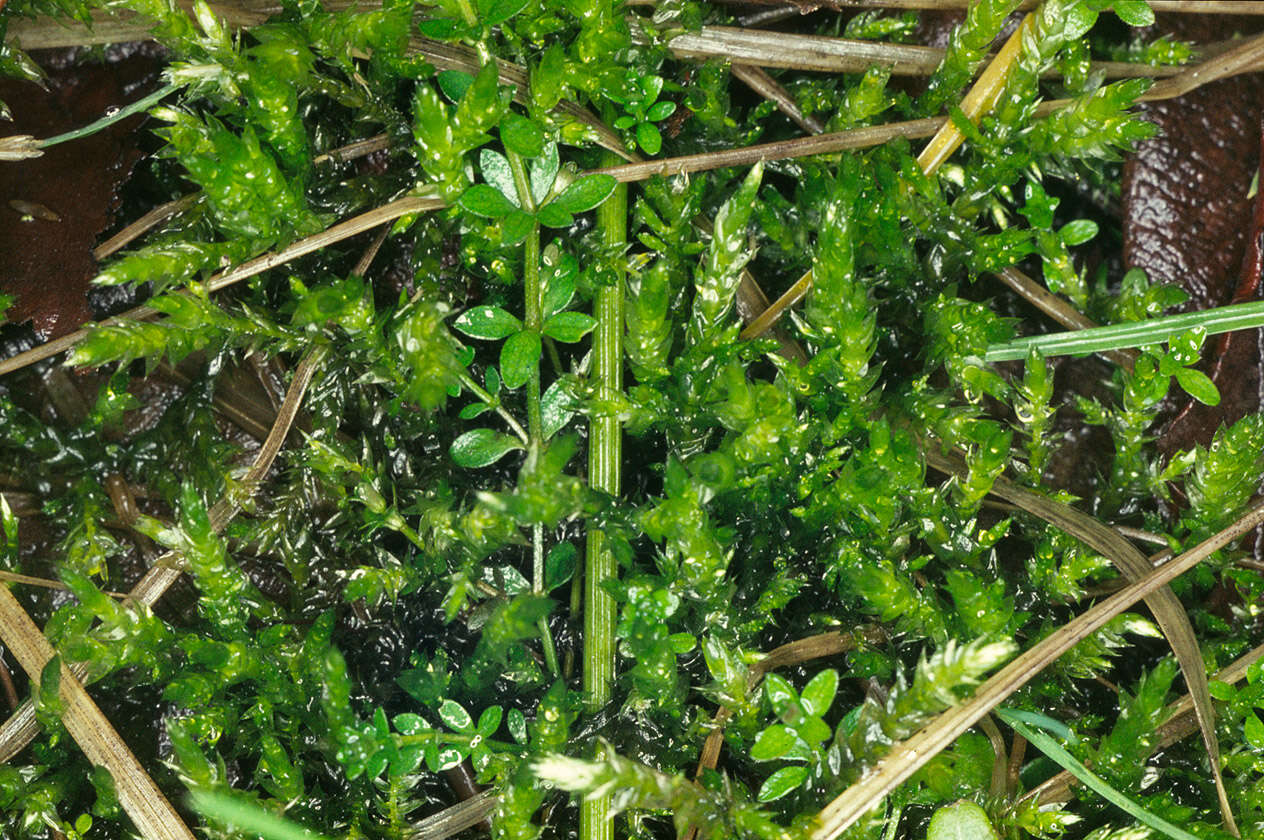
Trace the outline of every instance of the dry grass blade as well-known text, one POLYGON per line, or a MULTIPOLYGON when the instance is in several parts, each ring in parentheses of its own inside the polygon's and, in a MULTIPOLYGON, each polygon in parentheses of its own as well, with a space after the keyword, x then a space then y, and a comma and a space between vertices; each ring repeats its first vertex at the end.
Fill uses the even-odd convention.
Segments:
MULTIPOLYGON (((1216 787, 1221 812, 1226 828, 1236 836, 1238 832, 1221 775, 1219 746, 1215 733, 1215 712, 1207 681, 1206 669, 1195 632, 1183 607, 1172 591, 1165 586, 1147 597, 1146 601, 1177 659, 1193 700, 1216 787)), ((1153 570, 1151 562, 1130 542, 1118 532, 1076 509, 1014 484, 1002 476, 993 483, 992 494, 1057 527, 1104 555, 1131 581, 1141 579, 1153 570)), ((955 458, 942 455, 933 442, 925 449, 927 463, 935 469, 950 475, 964 477, 969 473, 965 464, 955 458)))
POLYGON ((730 66, 732 75, 744 83, 754 91, 775 104, 779 110, 809 134, 823 134, 824 126, 814 117, 804 114, 787 90, 759 66, 735 63, 730 66))
POLYGON ((776 302, 767 307, 755 318, 751 320, 739 335, 742 340, 749 340, 761 336, 769 329, 793 306, 806 295, 813 282, 814 273, 810 270, 802 275, 776 302))
POLYGON ((981 685, 973 697, 942 714, 912 737, 895 745, 870 773, 826 806, 819 814, 810 836, 811 840, 833 840, 865 814, 879 805, 883 797, 905 781, 996 706, 1071 648, 1138 601, 1161 589, 1223 547, 1249 533, 1264 522, 1263 503, 1253 508, 1228 527, 1090 608, 1022 654, 981 685))
MULTIPOLYGON (((940 48, 875 41, 768 31, 756 29, 716 26, 705 26, 698 32, 679 35, 669 41, 668 46, 676 57, 698 59, 726 59, 738 64, 826 73, 862 73, 874 66, 886 66, 897 76, 927 76, 942 63, 946 51, 940 48)), ((1126 62, 1094 62, 1091 70, 1102 72, 1106 78, 1165 77, 1179 74, 1184 68, 1177 66, 1159 66, 1126 62)))
MULTIPOLYGON (((1163 749, 1199 730, 1191 696, 1186 694, 1165 709, 1166 722, 1159 727, 1155 750, 1163 749)), ((1077 780, 1067 771, 1063 770, 1026 793, 1020 801, 1035 799, 1041 804, 1064 801, 1069 798, 1069 789, 1077 780)), ((1264 644, 1253 649, 1214 675, 1215 680, 1229 684, 1237 683, 1245 678, 1249 667, 1264 658, 1264 644)))
POLYGON ((499 803, 499 794, 492 789, 477 794, 459 803, 421 820, 413 825, 406 836, 411 840, 443 840, 479 824, 491 814, 499 803))
MULTIPOLYGON (((148 775, 71 671, 63 664, 60 671, 60 695, 64 708, 62 722, 93 765, 105 767, 112 776, 120 804, 132 820, 140 836, 148 840, 193 840, 194 836, 148 775)), ((56 652, 7 587, 0 586, 0 638, 13 653, 34 684, 38 685, 43 670, 56 652)))
MULTIPOLYGON (((1264 15, 1264 4, 1256 0, 1148 0, 1148 5, 1156 12, 1190 14, 1229 15, 1264 15)), ((823 7, 841 10, 872 8, 941 11, 965 11, 975 0, 823 0, 819 2, 813 1, 813 8, 823 7)), ((1024 0, 1017 8, 1024 11, 1033 9, 1039 4, 1039 0, 1024 0)), ((751 2, 782 6, 785 0, 742 0, 743 3, 751 2)), ((800 7, 791 5, 789 9, 798 15, 800 7)))
POLYGON ((193 206, 199 198, 199 193, 193 193, 163 204, 151 210, 116 234, 93 250, 92 257, 98 261, 104 260, 159 224, 193 206))
MULTIPOLYGON (((209 278, 204 284, 208 291, 217 291, 302 256, 371 229, 381 224, 404 216, 443 208, 446 204, 440 199, 409 196, 389 203, 335 225, 321 232, 299 240, 284 249, 266 254, 209 278)), ((81 329, 0 362, 0 375, 7 374, 70 349, 83 340, 89 332, 85 329, 81 329)), ((159 313, 147 306, 140 306, 102 322, 106 325, 155 316, 159 313)))

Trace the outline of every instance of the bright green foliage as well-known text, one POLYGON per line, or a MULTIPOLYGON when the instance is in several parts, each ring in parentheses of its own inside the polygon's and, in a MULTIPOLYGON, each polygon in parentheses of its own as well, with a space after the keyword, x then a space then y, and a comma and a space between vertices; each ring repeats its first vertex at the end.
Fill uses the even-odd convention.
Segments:
MULTIPOLYGON (((1244 418, 1204 447, 1163 461, 1152 440, 1172 387, 1211 403, 1218 394, 1197 366, 1203 336, 1195 332, 1143 350, 1133 371, 1105 371, 1106 389, 1033 353, 1003 365, 984 360, 995 344, 1050 329, 984 276, 1020 264, 1103 324, 1147 320, 1184 301, 1182 292, 1118 270, 1111 214, 1121 155, 1151 131, 1131 110, 1147 81, 1102 82, 1092 63, 1111 56, 1180 57, 1180 45, 1119 44, 1117 20, 1144 21, 1144 4, 1082 0, 1043 2, 998 108, 970 126, 956 107, 1015 0, 973 2, 919 99, 883 63, 855 75, 773 71, 797 103, 833 131, 946 112, 967 135, 962 151, 930 177, 915 162, 921 140, 676 176, 674 170, 616 187, 610 151, 692 155, 791 136, 788 119, 733 80, 728 64, 676 58, 668 40, 704 25, 731 25, 733 10, 707 3, 626 4, 609 0, 401 0, 337 10, 295 0, 259 27, 231 30, 207 5, 127 0, 154 19, 182 92, 157 111, 162 151, 135 182, 158 202, 197 189, 200 198, 103 270, 98 282, 152 286, 158 319, 95 328, 70 362, 103 368, 87 412, 47 411, 36 370, 17 375, 0 395, 0 471, 7 570, 62 579, 66 595, 14 588, 68 663, 82 662, 107 713, 127 723, 137 707, 162 709, 166 735, 137 723, 136 744, 160 744, 178 782, 336 837, 404 840, 458 799, 443 773, 468 770, 496 793, 491 835, 508 840, 572 837, 575 808, 553 788, 614 800, 616 836, 645 840, 696 825, 704 838, 806 838, 821 807, 1016 654, 1056 631, 1120 581, 1111 561, 1033 515, 988 498, 1001 476, 1113 524, 1138 526, 1185 546, 1214 532, 1244 508, 1262 473, 1260 418, 1244 418), (438 197, 447 207, 397 220, 372 263, 358 265, 373 234, 340 241, 210 295, 199 280, 403 195, 438 197), (614 673, 608 695, 585 695, 584 602, 583 534, 601 533, 612 558, 614 673), (275 465, 256 488, 240 484, 301 357, 314 373, 275 465), (113 599, 164 548, 190 573, 151 610, 113 599), (810 270, 812 287, 768 335, 740 341, 756 280, 773 299, 810 270), (1094 493, 1078 500, 1056 485, 1090 424, 1105 426, 1115 446, 1102 475, 1071 476, 1094 493), (782 646, 850 632, 846 653, 801 662, 782 646), (143 536, 123 527, 105 480, 139 498, 143 536), (593 334, 627 351, 622 388, 593 351, 593 334), (725 740, 718 768, 692 776, 714 720, 725 740), (378 134, 388 147, 365 161, 327 152, 378 134), (626 433, 624 449, 589 445, 609 417, 626 433), (210 526, 221 498, 242 508, 221 531, 210 526), (927 466, 930 451, 965 465, 951 476, 927 466), (1067 94, 1072 104, 1038 119, 1038 102, 1067 94), (623 325, 609 314, 617 283, 625 283, 623 325)), ((1013 701, 1074 726, 1078 755, 1168 819, 1213 837, 1214 800, 1192 747, 1154 748, 1175 671, 1151 620, 1125 612, 1035 677, 1013 701)), ((993 784, 993 744, 975 729, 933 757, 844 837, 1034 836, 1129 837, 1087 792, 1052 808, 993 784)), ((108 777, 90 770, 58 721, 56 693, 37 696, 46 733, 0 772, 0 834, 20 840, 123 836, 131 829, 108 777)), ((1262 586, 1231 550, 1176 582, 1211 668, 1250 649, 1262 586)), ((1258 666, 1242 687, 1216 685, 1231 798, 1244 826, 1264 820, 1264 695, 1258 666)), ((779 30, 909 43, 920 29, 915 12, 792 16, 779 30)), ((1018 788, 1038 785, 1052 771, 1029 749, 1018 788)), ((52 0, 11 0, 12 9, 48 9, 52 0)), ((180 785, 155 764, 156 778, 177 799, 180 785)))
POLYGON ((592 797, 605 793, 612 794, 614 810, 619 811, 629 808, 663 809, 670 813, 679 832, 691 825, 698 826, 700 836, 709 840, 733 837, 755 837, 761 840, 791 840, 796 834, 775 824, 765 813, 730 789, 714 791, 701 788, 680 776, 671 776, 620 756, 608 748, 600 761, 584 761, 559 755, 542 757, 533 764, 532 771, 540 779, 555 787, 592 797))
POLYGON ((1264 468, 1264 419, 1259 415, 1248 415, 1230 427, 1219 429, 1206 451, 1199 447, 1193 459, 1194 467, 1186 478, 1185 489, 1191 508, 1181 523, 1190 529, 1189 542, 1198 542, 1233 520, 1244 508, 1249 498, 1257 491, 1264 468))
POLYGON ((936 811, 931 820, 927 830, 926 840, 997 840, 998 836, 995 829, 990 822, 984 809, 974 802, 961 801, 952 805, 943 807, 936 811))
POLYGON ((656 123, 666 119, 675 112, 676 102, 658 99, 664 88, 664 78, 656 75, 641 75, 629 70, 622 91, 607 90, 605 95, 622 107, 624 114, 615 119, 611 125, 616 129, 629 131, 635 139, 635 145, 647 154, 653 156, 659 154, 662 144, 662 137, 656 123))
POLYGON ((934 113, 947 103, 958 98, 973 78, 1006 20, 1018 5, 1017 0, 984 0, 971 6, 962 24, 953 30, 944 59, 927 82, 926 92, 918 104, 924 113, 934 113))
POLYGON ((736 293, 742 270, 753 255, 747 243, 746 228, 763 173, 763 163, 753 166, 740 186, 722 207, 716 216, 712 241, 694 277, 696 292, 687 334, 690 343, 697 344, 715 336, 723 318, 728 314, 736 293))
POLYGON ((172 125, 160 131, 169 144, 170 153, 177 157, 191 179, 203 190, 212 221, 224 234, 269 244, 316 231, 322 226, 321 221, 308 207, 301 192, 284 177, 274 158, 263 148, 255 131, 248 126, 238 135, 214 117, 203 120, 184 110, 169 107, 156 108, 154 115, 172 125))
POLYGON ((508 103, 498 87, 496 69, 489 64, 481 70, 467 88, 454 109, 444 104, 438 92, 428 83, 418 84, 413 103, 413 133, 416 144, 415 154, 419 164, 435 185, 439 195, 451 201, 470 184, 464 170, 464 155, 491 140, 486 132, 498 123, 508 103))
POLYGON ((208 350, 218 351, 230 342, 253 343, 268 339, 287 343, 290 333, 248 312, 234 315, 211 301, 200 287, 193 287, 188 294, 171 294, 149 300, 148 305, 168 317, 157 323, 130 321, 93 328, 88 338, 75 349, 69 363, 73 365, 94 366, 116 361, 126 363, 138 358, 153 359, 165 357, 172 362, 178 362, 195 352, 208 350))
POLYGON ((1119 715, 1112 730, 1099 744, 1093 766, 1095 770, 1121 789, 1130 790, 1140 781, 1148 758, 1157 746, 1156 730, 1166 719, 1165 704, 1172 682, 1178 670, 1175 660, 1166 659, 1138 681, 1135 695, 1131 696, 1121 692, 1119 715))
POLYGON ((992 642, 982 639, 962 645, 951 639, 930 656, 919 659, 911 685, 901 675, 884 703, 869 696, 855 714, 846 716, 835 733, 834 744, 840 753, 844 777, 855 778, 884 755, 891 743, 906 738, 923 725, 929 717, 955 704, 962 693, 1013 655, 1016 646, 1009 642, 992 642))

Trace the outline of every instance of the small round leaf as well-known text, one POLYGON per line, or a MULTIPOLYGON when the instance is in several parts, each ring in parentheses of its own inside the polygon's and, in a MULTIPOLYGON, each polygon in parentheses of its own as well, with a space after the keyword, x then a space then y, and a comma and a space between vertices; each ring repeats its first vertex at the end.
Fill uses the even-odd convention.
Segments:
POLYGON ((611 175, 599 174, 585 176, 573 181, 556 200, 559 207, 572 214, 584 212, 600 205, 612 194, 617 184, 616 179, 611 175))
POLYGON ((568 228, 574 221, 572 214, 560 206, 556 200, 540 208, 537 213, 537 219, 543 225, 553 228, 568 228))
POLYGON ((780 724, 774 724, 759 733, 750 751, 750 757, 757 761, 766 761, 778 759, 786 755, 796 748, 799 742, 797 736, 785 726, 780 724))
POLYGON ((656 103, 648 109, 646 116, 650 121, 657 122, 667 118, 675 112, 677 106, 675 102, 664 100, 656 103))
POLYGON ((832 704, 838 687, 839 679, 837 671, 830 668, 817 674, 804 688, 800 697, 802 707, 807 714, 819 717, 823 716, 832 704))
POLYGON ((516 209, 502 222, 502 238, 503 244, 508 246, 520 244, 532 231, 536 218, 522 210, 516 209))
POLYGON ((1071 246, 1079 245, 1089 241, 1097 235, 1099 228, 1097 223, 1088 219, 1080 219, 1068 223, 1059 230, 1059 236, 1066 245, 1071 246))
POLYGON ((1120 19, 1127 24, 1134 27, 1146 27, 1155 24, 1155 16, 1153 11, 1145 0, 1115 0, 1112 8, 1120 19))
POLYGON ((932 817, 927 830, 926 840, 1000 840, 982 807, 973 802, 963 800, 938 809, 932 817))
POLYGON ((1197 401, 1210 406, 1218 405, 1220 397, 1217 387, 1207 375, 1193 368, 1180 368, 1175 371, 1176 380, 1186 392, 1197 401))
POLYGON ((467 732, 473 730, 473 720, 467 711, 458 702, 446 698, 439 707, 437 714, 444 724, 457 732, 467 732))
POLYGON ((639 122, 636 128, 636 139, 642 149, 651 156, 656 155, 661 151, 662 139, 660 131, 652 122, 639 122))

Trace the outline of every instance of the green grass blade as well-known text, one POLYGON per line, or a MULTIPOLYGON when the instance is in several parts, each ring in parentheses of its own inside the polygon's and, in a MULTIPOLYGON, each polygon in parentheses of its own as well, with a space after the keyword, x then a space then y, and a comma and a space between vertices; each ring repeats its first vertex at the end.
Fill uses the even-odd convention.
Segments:
POLYGON ((999 707, 993 712, 1028 741, 1033 744, 1087 787, 1152 829, 1177 840, 1199 840, 1196 836, 1178 827, 1159 816, 1146 810, 1138 803, 1112 786, 1081 763, 1050 736, 1027 725, 1024 721, 1036 720, 1037 716, 999 707))
POLYGON ((991 345, 985 353, 985 361, 994 362, 1025 359, 1033 347, 1045 356, 1064 355, 1078 355, 1158 344, 1187 331, 1201 328, 1209 335, 1264 326, 1264 301, 1255 301, 1187 313, 1156 318, 1141 322, 1132 322, 1088 329, 1028 337, 991 345))
POLYGON ((190 793, 190 800, 195 810, 231 826, 244 836, 258 836, 268 840, 327 840, 326 836, 318 834, 274 814, 253 803, 221 791, 195 790, 190 793))

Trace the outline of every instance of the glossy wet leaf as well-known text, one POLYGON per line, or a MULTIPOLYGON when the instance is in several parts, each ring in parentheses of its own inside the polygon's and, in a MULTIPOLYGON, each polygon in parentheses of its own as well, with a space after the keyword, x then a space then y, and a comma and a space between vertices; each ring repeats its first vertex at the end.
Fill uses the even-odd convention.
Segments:
POLYGON ((771 775, 761 786, 757 795, 758 801, 763 802, 775 801, 790 793, 801 785, 807 780, 809 773, 808 768, 800 766, 792 766, 780 769, 771 775))
POLYGON ((437 710, 437 715, 444 724, 453 729, 460 732, 467 732, 473 729, 474 725, 473 720, 467 711, 457 702, 449 699, 442 702, 437 710))
POLYGON ((467 189, 461 196, 458 203, 463 208, 479 216, 495 219, 503 218, 518 208, 498 189, 488 184, 476 184, 467 189))
POLYGON ((526 158, 533 158, 540 157, 544 151, 545 137, 543 132, 532 120, 512 112, 503 119, 500 126, 500 134, 502 142, 508 150, 526 158))
POLYGON ((475 338, 490 340, 496 340, 508 337, 522 329, 522 323, 514 316, 502 308, 491 306, 477 306, 466 311, 453 322, 453 326, 461 332, 475 338))
POLYGON ((561 542, 551 549, 546 557, 545 574, 545 588, 547 592, 569 581, 572 577, 577 566, 578 552, 573 544, 569 542, 561 542))
POLYGON ((838 687, 839 676, 836 670, 828 669, 819 673, 805 686, 800 695, 800 699, 804 712, 809 715, 822 716, 826 713, 832 704, 838 687))
POLYGON ((485 738, 489 738, 493 736, 499 728, 503 717, 503 710, 501 706, 488 706, 480 715, 476 728, 477 732, 485 738))
POLYGON ((557 144, 551 141, 546 141, 540 155, 528 164, 528 172, 532 195, 537 206, 543 202, 552 188, 558 172, 560 163, 557 144))
POLYGON ((489 184, 512 204, 518 206, 519 202, 515 183, 510 165, 505 156, 491 149, 484 148, 480 152, 479 158, 480 164, 480 172, 489 184))
POLYGON ((760 732, 755 741, 750 751, 751 758, 757 761, 768 761, 782 758, 799 749, 800 745, 800 740, 792 731, 782 724, 775 724, 760 732))
POLYGON ((554 228, 565 228, 573 224, 574 219, 571 213, 562 207, 557 199, 539 209, 536 216, 542 225, 554 228))
POLYGON ((523 447, 518 440, 505 434, 486 429, 475 429, 461 435, 451 444, 450 453, 456 465, 467 468, 478 468, 494 463, 507 454, 523 447))
POLYGON ((1138 27, 1152 26, 1155 22, 1155 16, 1153 11, 1145 0, 1115 0, 1111 7, 1117 16, 1124 22, 1131 26, 1138 27))
POLYGON ((500 355, 500 369, 503 382, 506 388, 514 390, 524 385, 538 368, 542 348, 540 335, 527 329, 509 336, 502 347, 500 355))
POLYGON ((1219 390, 1207 375, 1196 369, 1190 368, 1180 368, 1175 371, 1175 376, 1182 389, 1192 397, 1205 405, 1217 405, 1220 400, 1219 390))
POLYGON ((653 156, 658 154, 661 150, 662 144, 662 136, 657 126, 649 122, 640 122, 636 124, 635 134, 638 145, 649 155, 653 156))
POLYGON ((555 200, 560 208, 572 214, 588 211, 603 203, 613 192, 617 184, 615 179, 608 175, 587 175, 574 180, 555 200))
POLYGON ((560 312, 548 318, 544 325, 544 334, 556 340, 565 343, 576 343, 596 327, 596 320, 590 316, 579 312, 560 312))
POLYGON ((468 73, 457 70, 445 70, 438 73, 436 77, 441 90, 451 102, 456 103, 462 99, 474 81, 474 77, 468 73))

